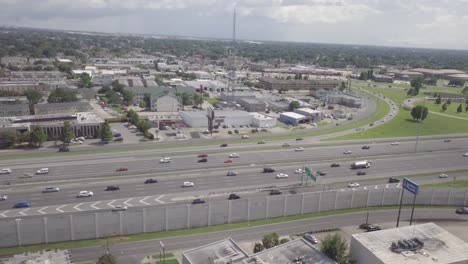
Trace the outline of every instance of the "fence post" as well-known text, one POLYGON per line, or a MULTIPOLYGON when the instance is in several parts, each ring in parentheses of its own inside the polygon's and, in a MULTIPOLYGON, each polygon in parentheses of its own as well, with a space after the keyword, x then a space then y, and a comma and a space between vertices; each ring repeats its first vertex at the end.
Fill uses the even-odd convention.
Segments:
POLYGON ((73 216, 71 213, 69 216, 70 232, 70 237, 73 242, 74 239, 74 231, 73 216))
POLYGON ((22 241, 21 237, 20 224, 21 219, 15 219, 16 226, 16 230, 17 238, 18 246, 22 246, 22 241))
POLYGON ((146 230, 146 208, 143 208, 142 213, 142 221, 143 229, 143 233, 144 233, 148 232, 146 230))
POLYGON ((208 205, 208 226, 212 225, 211 224, 211 202, 209 202, 208 205))
POLYGON ((352 209, 353 208, 354 198, 355 192, 353 189, 352 193, 351 200, 350 208, 352 209))
POLYGON ((321 204, 322 196, 323 192, 320 192, 319 197, 318 208, 318 212, 321 212, 321 204))
POLYGON ((305 214, 304 213, 304 207, 305 193, 302 193, 301 208, 301 215, 305 214))
POLYGON ((99 238, 98 222, 98 213, 94 213, 95 219, 95 237, 98 238, 99 238))
POLYGON ((434 191, 434 187, 432 190, 431 197, 430 205, 432 206, 433 204, 434 191))
POLYGON ((468 188, 465 193, 464 202, 463 204, 464 206, 468 203, 466 203, 468 196, 468 188))
POLYGON ((286 212, 287 204, 288 196, 290 195, 285 195, 287 196, 283 196, 285 197, 284 200, 283 215, 283 217, 286 216, 286 212))
POLYGON ((386 192, 386 188, 383 188, 383 193, 382 197, 381 206, 384 206, 385 196, 386 192))
POLYGON ((165 230, 168 231, 168 207, 165 207, 165 230))
POLYGON ((267 195, 266 200, 266 210, 265 219, 268 219, 269 203, 269 198, 267 195))
POLYGON ((48 242, 48 226, 47 217, 43 217, 44 233, 44 240, 47 245, 48 242))
POLYGON ((335 197, 334 210, 337 210, 337 206, 338 194, 339 194, 337 190, 335 193, 335 197))
POLYGON ((447 205, 450 205, 450 202, 453 189, 451 188, 449 192, 447 205))
POLYGON ((119 231, 120 235, 123 235, 123 223, 122 219, 123 221, 122 211, 119 211, 119 231))
POLYGON ((370 191, 371 190, 367 189, 367 195, 366 204, 366 208, 369 207, 369 203, 370 191))
POLYGON ((231 224, 231 200, 228 200, 228 224, 231 224))
POLYGON ((187 229, 191 228, 190 227, 190 205, 187 205, 187 229))

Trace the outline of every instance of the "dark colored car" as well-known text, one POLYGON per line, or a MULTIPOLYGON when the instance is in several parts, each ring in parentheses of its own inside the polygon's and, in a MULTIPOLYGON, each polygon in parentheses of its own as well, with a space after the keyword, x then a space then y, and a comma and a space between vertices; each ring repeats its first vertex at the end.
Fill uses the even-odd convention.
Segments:
POLYGON ((115 191, 120 190, 120 187, 116 185, 109 185, 111 186, 106 186, 108 187, 104 190, 107 191, 115 191))
POLYGON ((207 162, 207 158, 203 158, 197 161, 200 163, 207 162))
POLYGON ((401 181, 399 179, 390 177, 388 180, 388 183, 397 183, 401 181))
POLYGON ((468 207, 464 207, 460 208, 457 208, 455 212, 458 214, 468 214, 468 207))
POLYGON ((370 232, 382 230, 380 226, 371 224, 367 226, 366 232, 370 232))
POLYGON ((120 171, 118 172, 123 171, 128 171, 128 168, 122 167, 120 168, 119 168, 115 171, 120 171))
POLYGON ((444 139, 444 142, 451 142, 451 140, 449 139, 444 139))
POLYGON ((264 168, 263 171, 263 173, 272 173, 276 171, 272 168, 264 168))
POLYGON ((317 171, 317 174, 321 176, 325 176, 327 174, 325 172, 321 171, 317 171))
POLYGON ((318 242, 318 240, 313 234, 307 233, 305 234, 304 234, 303 238, 313 244, 317 244, 318 242))
POLYGON ((304 139, 302 138, 296 138, 296 141, 302 141, 304 139))
POLYGON ((20 202, 16 203, 13 207, 14 208, 27 208, 31 206, 32 205, 28 202, 20 202))
POLYGON ((333 163, 329 166, 332 167, 340 167, 340 164, 336 163, 333 163))
POLYGON ((206 202, 204 199, 198 198, 194 200, 193 199, 192 204, 205 204, 206 202))
POLYGON ((370 126, 374 126, 374 123, 370 123, 369 127, 370 126))
POLYGON ((229 145, 225 143, 223 144, 221 144, 220 147, 227 147, 229 145))
POLYGON ((283 193, 279 190, 273 189, 275 190, 271 190, 269 194, 272 195, 280 195, 283 193))
POLYGON ((371 149, 369 148, 371 147, 366 145, 361 148, 363 149, 371 149))
POLYGON ((232 193, 234 194, 230 194, 228 198, 228 200, 233 200, 240 199, 240 196, 236 194, 232 193))
POLYGON ((145 180, 146 181, 143 183, 148 184, 158 183, 158 180, 156 179, 151 179, 153 178, 145 180))
POLYGON ((357 175, 361 176, 362 175, 366 175, 366 172, 362 171, 358 171, 357 174, 357 175))
POLYGON ((68 152, 71 150, 69 148, 65 146, 61 146, 59 149, 59 152, 68 152))

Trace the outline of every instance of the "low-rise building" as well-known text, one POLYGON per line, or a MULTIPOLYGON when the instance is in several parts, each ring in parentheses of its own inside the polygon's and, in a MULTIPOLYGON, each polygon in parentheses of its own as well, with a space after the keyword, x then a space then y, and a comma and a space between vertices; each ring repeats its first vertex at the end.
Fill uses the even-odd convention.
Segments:
POLYGON ((34 107, 34 111, 35 115, 61 114, 73 114, 79 112, 88 112, 92 111, 92 107, 89 102, 65 102, 63 103, 55 103, 35 104, 34 107))
POLYGON ((297 108, 299 109, 295 109, 294 112, 305 116, 311 121, 317 121, 322 119, 323 117, 323 115, 321 111, 312 109, 310 108, 297 108))
POLYGON ((0 105, 0 117, 8 117, 19 116, 30 115, 30 109, 28 104, 24 104, 21 103, 17 104, 10 104, 0 105))
POLYGON ((385 82, 392 83, 394 78, 395 77, 387 75, 379 74, 374 74, 373 76, 373 80, 377 82, 385 82))
POLYGON ((26 91, 29 90, 34 90, 42 92, 53 90, 53 89, 66 87, 68 86, 66 82, 64 81, 50 81, 46 82, 24 81, 0 81, 0 91, 4 91, 13 92, 18 94, 22 94, 26 91))
POLYGON ((272 117, 265 115, 257 113, 249 113, 253 118, 252 123, 251 125, 255 127, 264 128, 268 128, 275 127, 276 125, 276 119, 272 117))
POLYGON ((266 110, 266 103, 262 101, 255 98, 241 98, 234 100, 243 107, 246 111, 251 112, 265 112, 266 110))
POLYGON ((279 117, 279 121, 289 125, 298 125, 298 124, 307 122, 308 118, 305 116, 297 113, 291 112, 283 112, 285 113, 281 113, 279 117))
MULTIPOLYGON (((252 125, 253 121, 253 117, 248 112, 237 110, 215 110, 215 117, 212 124, 221 126, 225 125, 230 126, 239 126, 252 125)), ((184 111, 180 112, 180 116, 185 124, 190 127, 208 127, 208 119, 206 116, 206 111, 184 111)))
POLYGON ((177 112, 183 110, 182 99, 175 95, 178 91, 176 88, 166 87, 129 87, 125 89, 128 89, 134 93, 134 103, 138 104, 143 101, 146 102, 146 97, 149 97, 150 105, 146 106, 151 110, 149 111, 162 112, 177 112))
POLYGON ((362 106, 362 99, 358 97, 352 95, 337 93, 335 94, 328 94, 326 100, 327 104, 336 104, 343 105, 348 107, 359 108, 362 106))
POLYGON ((258 79, 260 84, 264 89, 271 90, 315 90, 324 89, 328 90, 338 88, 342 81, 340 79, 328 78, 321 78, 306 80, 295 80, 293 79, 289 80, 285 80, 268 77, 262 77, 258 79))

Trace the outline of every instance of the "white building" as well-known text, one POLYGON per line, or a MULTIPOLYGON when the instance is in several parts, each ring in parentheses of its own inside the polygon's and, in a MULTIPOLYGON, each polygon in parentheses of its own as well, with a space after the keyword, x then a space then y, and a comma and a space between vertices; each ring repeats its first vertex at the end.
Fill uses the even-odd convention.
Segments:
POLYGON ((323 115, 321 111, 312 109, 310 108, 297 108, 299 109, 295 109, 294 112, 305 116, 314 121, 321 120, 323 115))
POLYGON ((307 117, 303 115, 292 112, 285 112, 280 114, 279 121, 289 125, 297 125, 306 121, 307 119, 307 117))
POLYGON ((276 125, 276 119, 268 116, 257 113, 248 113, 253 117, 252 124, 253 126, 263 128, 268 128, 275 127, 276 125))
POLYGON ((162 112, 178 112, 182 110, 182 106, 180 98, 175 95, 171 93, 170 93, 165 94, 165 95, 155 98, 154 103, 151 107, 151 111, 162 112))
MULTIPOLYGON (((252 125, 254 117, 247 112, 236 110, 222 110, 220 111, 215 111, 215 116, 213 124, 222 126, 224 125, 235 126, 239 126, 252 125)), ((196 111, 190 112, 186 111, 184 112, 180 112, 180 115, 185 124, 191 127, 208 127, 208 120, 206 116, 206 111, 196 111)))
POLYGON ((413 264, 449 264, 447 263, 456 264, 468 263, 468 244, 462 240, 433 223, 425 223, 427 224, 415 225, 357 234, 352 235, 350 247, 352 258, 356 260, 356 264, 392 264, 396 263, 413 264), (416 238, 423 243, 422 248, 414 239, 416 238), (409 241, 409 247, 406 241, 409 241))

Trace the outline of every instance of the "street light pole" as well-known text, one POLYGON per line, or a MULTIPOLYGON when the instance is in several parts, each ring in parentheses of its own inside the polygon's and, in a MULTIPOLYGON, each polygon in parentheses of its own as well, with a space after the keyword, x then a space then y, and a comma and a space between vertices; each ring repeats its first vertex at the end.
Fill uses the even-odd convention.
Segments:
POLYGON ((415 146, 415 152, 416 154, 418 150, 417 147, 418 149, 418 144, 420 131, 422 124, 424 111, 425 103, 425 95, 423 98, 423 103, 421 112, 420 116, 419 121, 417 132, 415 146))

